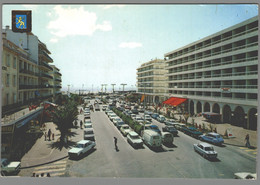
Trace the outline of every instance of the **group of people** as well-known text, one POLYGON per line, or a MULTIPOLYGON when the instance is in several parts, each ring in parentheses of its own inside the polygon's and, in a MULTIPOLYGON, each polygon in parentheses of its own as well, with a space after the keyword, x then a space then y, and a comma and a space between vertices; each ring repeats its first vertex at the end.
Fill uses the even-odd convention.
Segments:
MULTIPOLYGON (((32 177, 44 177, 44 173, 39 174, 41 175, 34 173, 33 173, 32 177)), ((46 177, 51 177, 49 172, 48 174, 47 172, 46 177)))
POLYGON ((47 134, 47 132, 44 133, 45 139, 46 142, 48 136, 49 141, 51 141, 51 136, 53 141, 54 139, 55 134, 53 133, 52 133, 51 129, 49 129, 47 134))

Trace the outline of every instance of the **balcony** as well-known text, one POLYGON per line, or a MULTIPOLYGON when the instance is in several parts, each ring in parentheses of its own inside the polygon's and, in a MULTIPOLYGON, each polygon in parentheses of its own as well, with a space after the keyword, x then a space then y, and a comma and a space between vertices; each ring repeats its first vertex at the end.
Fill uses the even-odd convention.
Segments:
POLYGON ((39 85, 39 88, 53 88, 55 86, 47 84, 45 85, 39 85))
POLYGON ((31 85, 19 84, 19 88, 20 90, 25 89, 36 89, 40 87, 37 85, 31 85))
POLYGON ((43 51, 39 51, 39 55, 42 55, 46 57, 49 61, 53 62, 53 60, 46 52, 42 50, 43 51))
POLYGON ((49 69, 49 70, 53 70, 51 66, 46 63, 47 62, 40 61, 39 64, 41 66, 43 66, 49 69))
POLYGON ((60 72, 56 71, 55 70, 55 74, 59 74, 57 75, 62 76, 62 74, 60 72))
POLYGON ((47 73, 42 73, 41 72, 40 77, 43 77, 48 78, 52 80, 54 78, 52 76, 47 73))
POLYGON ((55 81, 62 82, 62 80, 60 79, 55 79, 55 81))
POLYGON ((24 69, 20 69, 19 72, 23 74, 32 75, 38 77, 39 75, 39 73, 28 70, 24 69))

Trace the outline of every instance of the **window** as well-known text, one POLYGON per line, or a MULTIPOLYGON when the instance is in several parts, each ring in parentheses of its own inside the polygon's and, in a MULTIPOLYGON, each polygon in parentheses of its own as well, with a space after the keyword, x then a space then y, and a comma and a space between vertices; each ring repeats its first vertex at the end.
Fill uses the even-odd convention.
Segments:
POLYGON ((9 94, 7 92, 6 97, 6 105, 10 104, 9 103, 9 94))
POLYGON ((17 102, 16 97, 16 93, 13 93, 13 103, 16 103, 17 102))
POLYGON ((13 86, 16 87, 16 75, 13 75, 13 86))
POLYGON ((6 86, 9 87, 10 81, 10 75, 8 73, 6 76, 6 86))
POLYGON ((6 64, 9 68, 10 66, 10 55, 8 53, 6 56, 6 64))
POLYGON ((13 68, 16 69, 17 63, 16 57, 13 57, 13 68))

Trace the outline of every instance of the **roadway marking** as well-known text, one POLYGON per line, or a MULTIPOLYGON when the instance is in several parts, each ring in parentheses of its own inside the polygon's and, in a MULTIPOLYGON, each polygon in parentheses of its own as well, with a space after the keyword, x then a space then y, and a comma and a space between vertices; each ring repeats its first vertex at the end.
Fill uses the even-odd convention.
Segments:
POLYGON ((250 152, 255 151, 257 150, 247 149, 249 150, 245 150, 243 151, 250 152))

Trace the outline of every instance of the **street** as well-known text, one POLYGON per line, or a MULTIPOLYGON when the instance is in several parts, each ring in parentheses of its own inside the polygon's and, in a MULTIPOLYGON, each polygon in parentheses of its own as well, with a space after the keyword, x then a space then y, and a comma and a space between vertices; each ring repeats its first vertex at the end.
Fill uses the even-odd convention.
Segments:
MULTIPOLYGON (((96 140, 96 150, 95 150, 81 160, 72 160, 68 159, 65 176, 78 177, 134 177, 173 178, 234 178, 234 173, 243 171, 256 172, 256 159, 234 146, 224 145, 220 147, 218 146, 213 146, 218 153, 218 158, 214 161, 210 161, 204 158, 193 150, 193 144, 200 141, 179 132, 179 137, 174 137, 174 145, 170 147, 163 146, 161 151, 153 151, 144 144, 144 148, 136 149, 129 145, 126 139, 108 118, 104 111, 99 111, 90 113, 96 140), (117 137, 119 152, 115 150, 113 137, 117 137)), ((162 124, 154 120, 152 122, 161 128, 162 124)), ((80 119, 84 116, 80 115, 80 119)))

